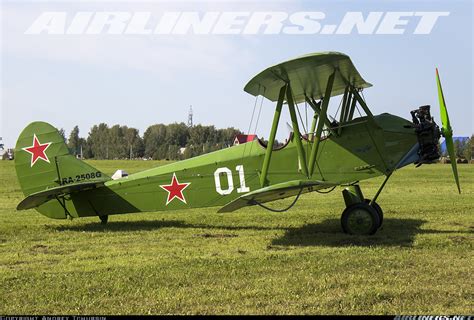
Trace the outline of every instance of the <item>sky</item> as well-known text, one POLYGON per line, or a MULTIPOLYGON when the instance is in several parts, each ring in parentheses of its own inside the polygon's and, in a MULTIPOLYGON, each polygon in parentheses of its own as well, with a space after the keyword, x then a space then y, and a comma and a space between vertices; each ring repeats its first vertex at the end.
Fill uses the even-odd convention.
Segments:
MULTIPOLYGON (((45 121, 68 132, 77 124, 82 136, 86 136, 92 125, 104 122, 110 125, 119 124, 138 128, 142 135, 148 126, 158 123, 186 122, 190 104, 194 110, 193 122, 223 128, 232 126, 268 138, 275 104, 263 100, 259 122, 248 130, 256 98, 242 91, 245 84, 257 73, 269 66, 311 52, 338 51, 349 55, 362 77, 374 86, 363 91, 368 104, 374 114, 386 112, 410 119, 409 112, 421 105, 430 104, 436 121, 440 123, 435 75, 435 67, 439 68, 446 101, 455 136, 469 136, 474 133, 473 88, 473 4, 471 0, 439 1, 269 1, 121 1, 65 0, 45 1, 1 0, 1 61, 0 134, 6 147, 13 147, 22 129, 32 121, 45 121), (439 17, 429 34, 415 34, 418 18, 409 16, 408 23, 397 27, 405 31, 401 34, 363 34, 356 28, 349 34, 284 34, 264 34, 265 26, 253 34, 197 34, 193 31, 184 34, 109 34, 106 28, 100 34, 52 34, 47 31, 32 35, 26 32, 44 12, 66 12, 66 28, 77 12, 151 12, 150 26, 154 26, 164 12, 197 12, 203 15, 209 12, 285 12, 289 15, 299 12, 322 12, 325 16, 319 23, 339 25, 347 12, 361 12, 365 18, 372 12, 449 12, 448 16, 439 17)), ((287 110, 281 121, 277 137, 281 140, 289 134, 285 124, 289 119, 287 110)), ((335 113, 339 99, 333 99, 330 111, 335 113)), ((305 123, 305 107, 303 103, 299 107, 305 123)), ((258 114, 260 99, 256 105, 258 114)))

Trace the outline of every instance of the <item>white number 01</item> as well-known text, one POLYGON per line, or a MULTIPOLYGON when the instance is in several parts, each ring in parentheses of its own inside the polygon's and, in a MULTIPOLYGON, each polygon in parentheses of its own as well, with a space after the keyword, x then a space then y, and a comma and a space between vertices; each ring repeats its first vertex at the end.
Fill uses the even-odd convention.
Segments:
MULTIPOLYGON (((234 186, 232 172, 229 168, 225 167, 217 169, 214 173, 215 184, 216 188, 216 192, 222 195, 226 195, 231 194, 234 189, 234 186), (228 185, 226 189, 222 189, 221 182, 221 175, 226 175, 227 179, 227 185, 228 185)), ((240 187, 237 189, 237 193, 245 193, 251 190, 246 186, 245 179, 244 169, 242 165, 238 165, 235 169, 238 171, 240 183, 240 187)))

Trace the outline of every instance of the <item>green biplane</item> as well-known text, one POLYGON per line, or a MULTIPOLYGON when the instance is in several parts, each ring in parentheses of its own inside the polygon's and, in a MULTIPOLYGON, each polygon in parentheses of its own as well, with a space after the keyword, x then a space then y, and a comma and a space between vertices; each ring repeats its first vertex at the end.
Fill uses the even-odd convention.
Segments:
MULTIPOLYGON (((15 166, 21 188, 26 197, 18 206, 18 210, 35 209, 49 218, 58 219, 97 216, 106 224, 109 215, 137 212, 175 210, 220 206, 219 212, 231 212, 247 206, 257 206, 274 211, 286 211, 297 201, 301 194, 314 191, 325 193, 340 185, 346 206, 342 214, 341 221, 343 231, 352 234, 374 234, 382 224, 383 213, 376 201, 387 181, 394 171, 412 163, 419 165, 434 162, 439 158, 438 142, 441 133, 445 136, 450 157, 454 159, 452 132, 438 75, 437 82, 443 127, 441 131, 431 117, 428 105, 411 112, 411 121, 386 113, 373 116, 360 92, 371 85, 362 78, 347 55, 336 52, 310 54, 269 67, 255 76, 243 89, 256 97, 261 96, 277 103, 268 142, 257 140, 186 160, 173 163, 117 179, 113 179, 95 168, 71 155, 56 128, 44 122, 33 122, 23 130, 16 144, 15 166), (275 138, 283 106, 289 110, 293 131, 285 145, 275 147, 275 138), (304 135, 300 131, 297 115, 298 103, 304 103, 314 111, 312 125, 304 135), (358 182, 378 176, 386 177, 376 194, 370 199, 364 198, 358 182), (267 207, 266 202, 295 196, 289 207, 278 210, 267 207), (330 98, 341 95, 338 120, 329 116, 328 109, 330 98)), ((456 161, 451 162, 456 183, 460 192, 456 161)))

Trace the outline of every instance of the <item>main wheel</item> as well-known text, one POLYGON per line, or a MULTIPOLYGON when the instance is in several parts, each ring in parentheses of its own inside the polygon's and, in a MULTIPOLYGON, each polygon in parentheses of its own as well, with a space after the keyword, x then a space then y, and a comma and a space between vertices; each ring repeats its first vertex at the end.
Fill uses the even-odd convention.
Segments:
POLYGON ((341 225, 344 232, 349 234, 360 235, 370 235, 374 234, 377 230, 380 224, 379 216, 375 209, 369 205, 365 203, 358 203, 351 205, 344 210, 341 217, 341 225))
POLYGON ((99 216, 100 220, 101 220, 101 224, 105 225, 106 223, 107 225, 108 219, 108 215, 101 215, 103 216, 99 216))
MULTIPOLYGON (((379 204, 376 202, 375 201, 372 205, 372 206, 376 211, 379 216, 380 223, 378 228, 380 228, 382 226, 384 215, 383 216, 383 211, 379 204)), ((365 203, 369 204, 371 200, 369 199, 364 199, 365 203)))

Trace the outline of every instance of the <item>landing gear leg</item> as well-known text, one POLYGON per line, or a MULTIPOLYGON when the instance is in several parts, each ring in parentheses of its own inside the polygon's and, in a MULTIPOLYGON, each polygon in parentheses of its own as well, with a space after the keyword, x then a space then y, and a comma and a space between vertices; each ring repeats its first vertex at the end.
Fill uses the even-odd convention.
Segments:
POLYGON ((374 201, 371 206, 371 200, 365 200, 359 185, 352 185, 345 188, 342 193, 346 204, 346 208, 343 212, 341 218, 341 225, 344 232, 349 234, 364 235, 373 235, 381 225, 381 218, 383 218, 376 209, 374 201))
POLYGON ((379 204, 376 202, 369 199, 364 199, 364 202, 374 208, 377 213, 379 217, 380 223, 378 228, 380 228, 382 226, 383 220, 384 214, 383 216, 383 211, 379 204))
POLYGON ((372 200, 368 199, 365 199, 364 201, 374 208, 377 212, 379 216, 380 222, 379 229, 382 225, 383 221, 383 211, 382 209, 376 201, 378 197, 382 191, 393 172, 393 171, 387 174, 382 184, 379 188, 377 192, 372 200))
POLYGON ((99 217, 101 221, 102 226, 103 225, 107 224, 108 220, 108 215, 103 215, 99 216, 99 217))

